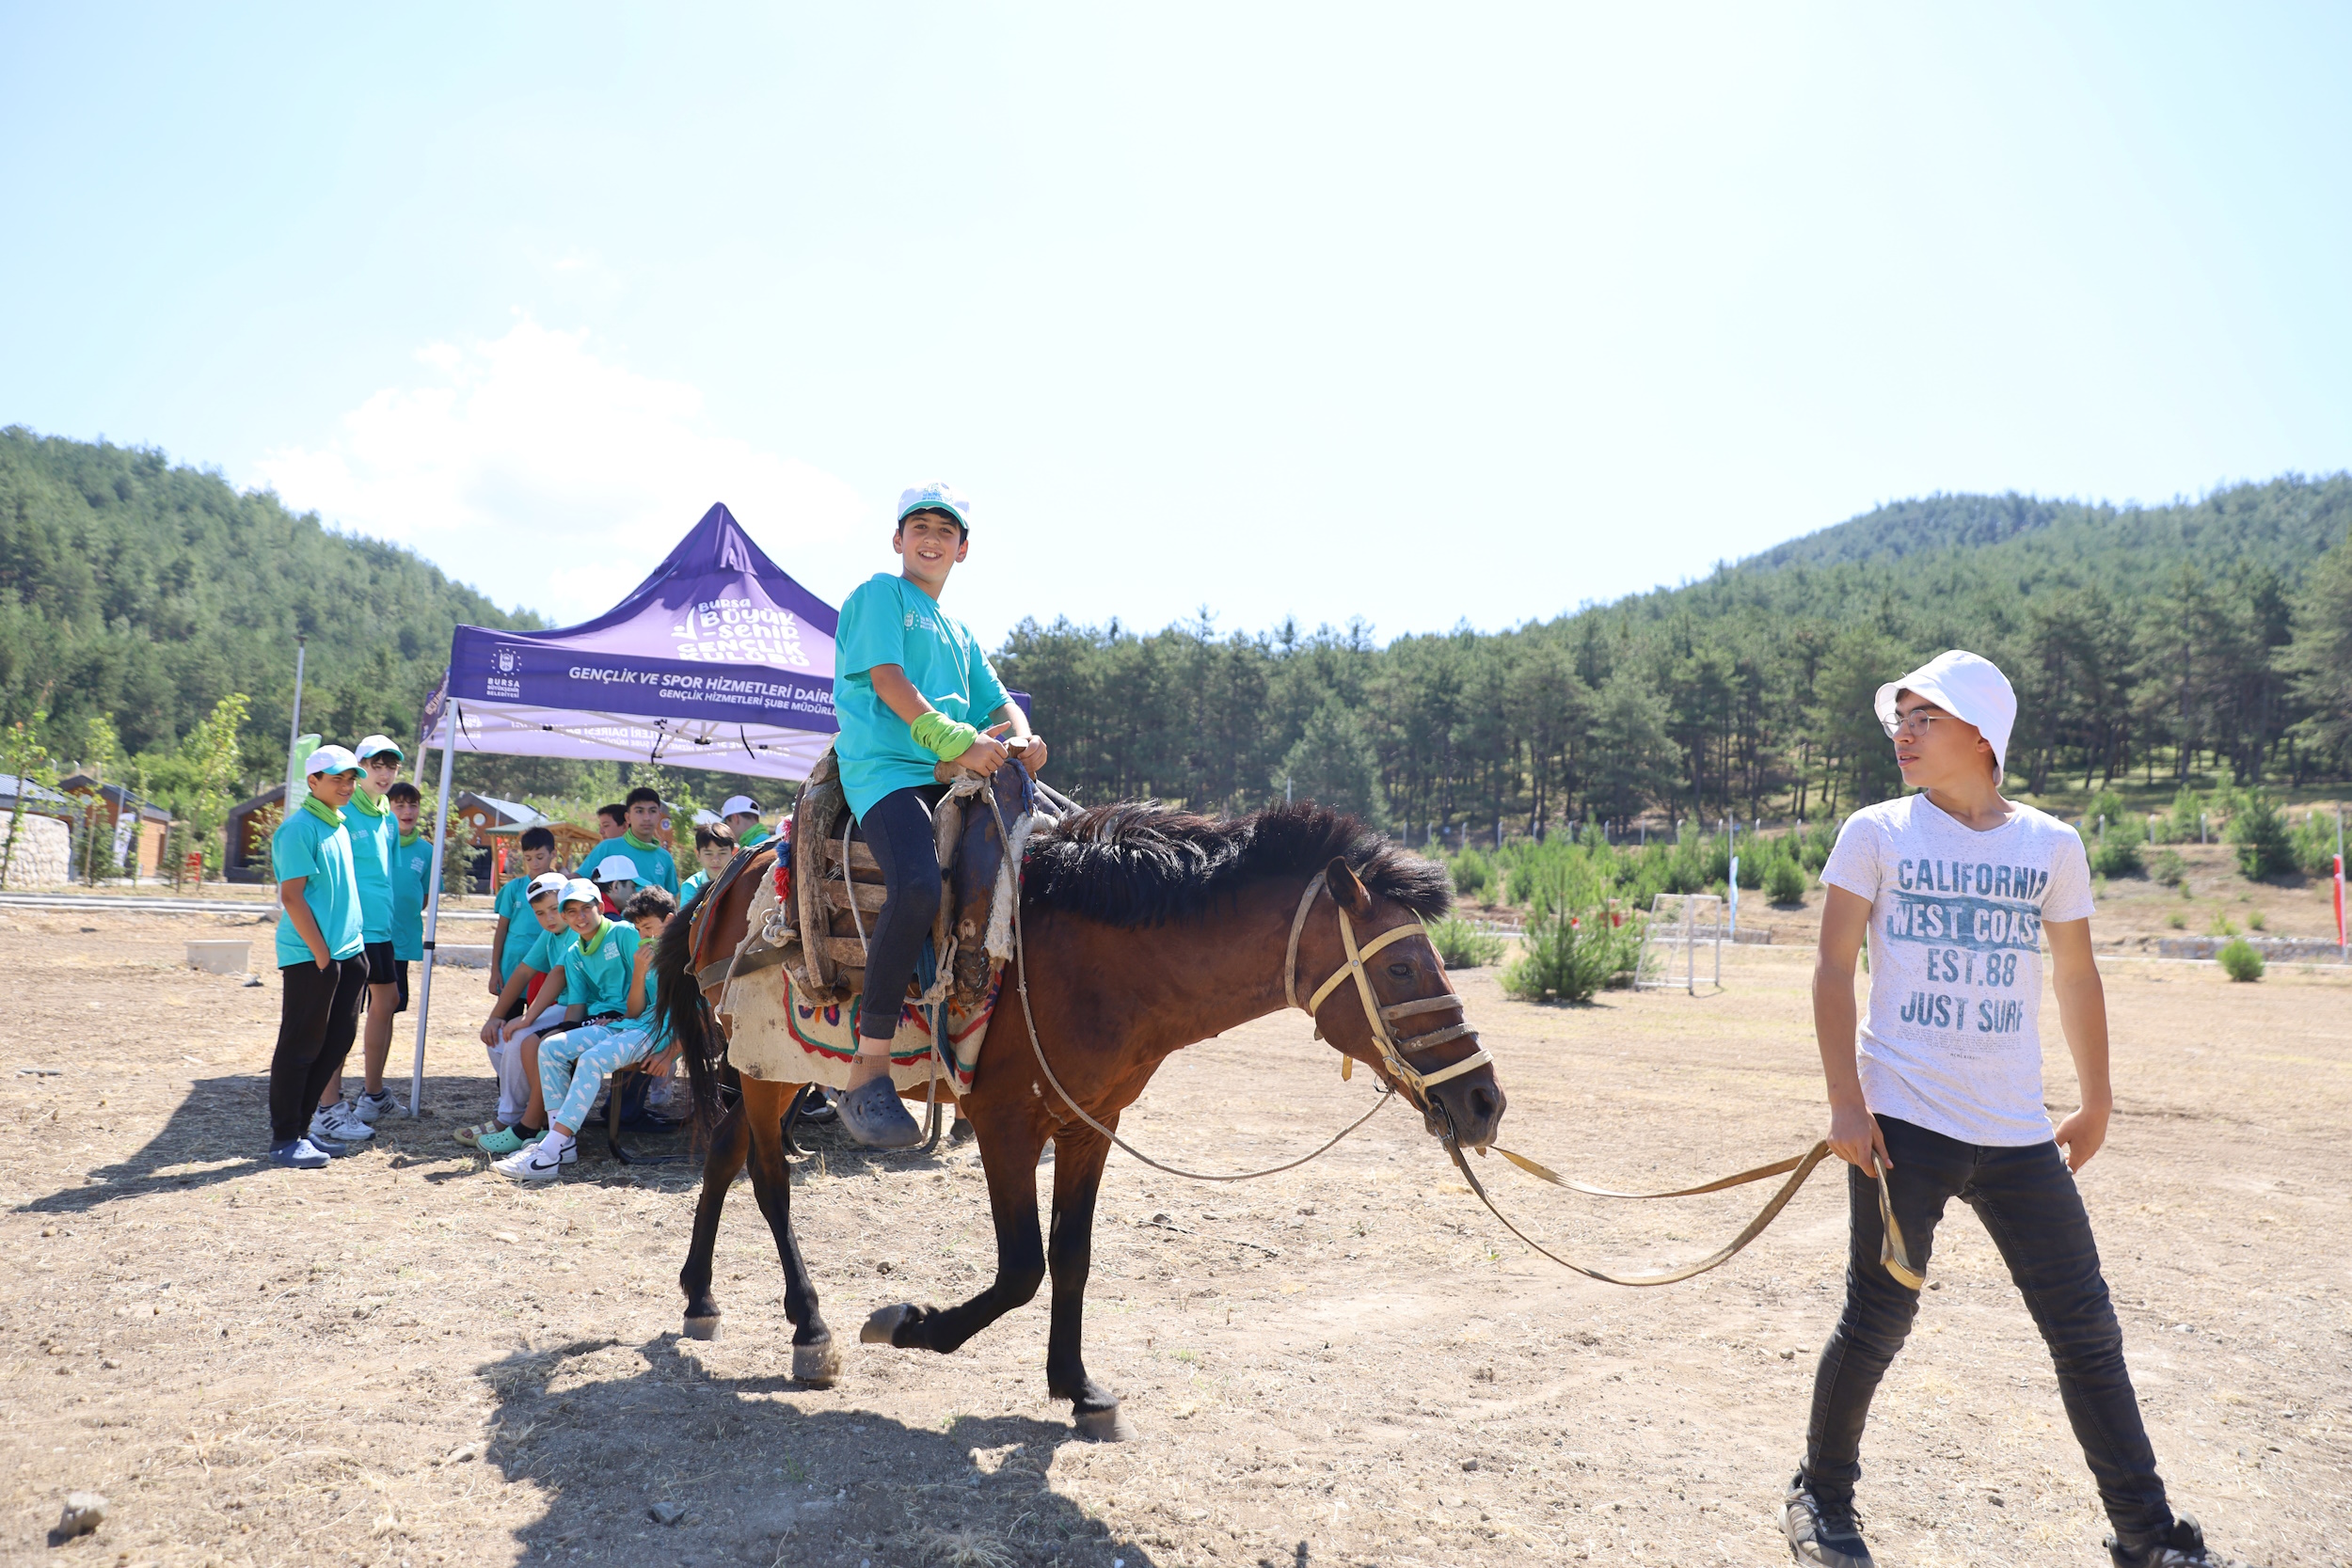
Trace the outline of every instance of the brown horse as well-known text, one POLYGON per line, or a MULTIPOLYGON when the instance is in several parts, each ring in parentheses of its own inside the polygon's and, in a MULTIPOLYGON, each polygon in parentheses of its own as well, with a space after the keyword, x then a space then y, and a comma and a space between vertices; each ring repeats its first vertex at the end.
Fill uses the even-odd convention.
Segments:
MULTIPOLYGON (((1419 921, 1446 911, 1452 901, 1446 871, 1321 806, 1299 804, 1221 820, 1134 803, 1087 810, 1030 837, 1025 860, 1023 949, 1009 968, 964 1109, 975 1126, 991 1197, 998 1251, 996 1277, 973 1299, 946 1308, 901 1304, 873 1313, 861 1338, 902 1348, 951 1352, 1053 1279, 1047 1375, 1050 1397, 1072 1400, 1078 1431, 1098 1438, 1127 1435, 1116 1397, 1088 1374, 1081 1358, 1081 1324, 1094 1205, 1110 1142, 1073 1112, 1051 1079, 1100 1124, 1112 1130, 1169 1053, 1314 996, 1319 1034, 1421 1108, 1431 1132, 1474 1146, 1490 1142, 1506 1103, 1419 921), (1046 1141, 1056 1144, 1051 1243, 1041 1242, 1036 1172, 1046 1141), (1374 1009, 1422 1021, 1391 1059, 1375 1032, 1374 1009), (1019 990, 1023 979, 1051 1080, 1040 1069, 1019 990), (1382 933, 1411 927, 1374 954, 1382 933), (1358 985, 1343 973, 1362 953, 1358 985)), ((716 1115, 724 1037, 691 974, 690 910, 670 924, 658 953, 659 1006, 682 1048, 710 1143, 689 1256, 680 1273, 689 1335, 708 1338, 721 1313, 710 1289, 715 1235, 727 1187, 746 1162, 783 1262, 796 1379, 831 1382, 841 1365, 791 1227, 782 1119, 800 1085, 741 1079, 738 1102, 716 1115)), ((701 951, 724 954, 739 943, 762 862, 717 890, 701 951)))

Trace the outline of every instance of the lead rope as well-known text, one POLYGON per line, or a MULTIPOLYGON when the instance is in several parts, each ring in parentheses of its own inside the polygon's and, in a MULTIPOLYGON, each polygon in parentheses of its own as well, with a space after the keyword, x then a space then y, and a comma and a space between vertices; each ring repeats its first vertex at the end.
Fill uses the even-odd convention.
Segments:
MULTIPOLYGON (((1371 1108, 1323 1145, 1302 1157, 1266 1169, 1236 1174, 1199 1173, 1168 1165, 1143 1153, 1089 1114, 1060 1084, 1043 1054, 1026 986, 1025 948, 1021 917, 1022 867, 1014 866, 1011 917, 1016 980, 1026 1030, 1038 1066, 1056 1094, 1088 1126, 1145 1164, 1168 1174, 1190 1180, 1229 1182, 1260 1179, 1305 1164, 1334 1147, 1384 1108, 1395 1094, 1385 1084, 1371 1108)), ((993 790, 986 793, 1003 842, 1009 845, 1010 837, 993 790)), ((1296 938, 1295 932, 1291 942, 1295 953, 1296 938)))
MULTIPOLYGON (((1561 1258, 1530 1238, 1501 1212, 1463 1156, 1458 1139, 1449 1131, 1444 1147, 1474 1194, 1499 1221, 1527 1246, 1564 1267, 1594 1279, 1621 1286, 1645 1287, 1673 1283, 1710 1271, 1739 1253, 1772 1222, 1831 1150, 1827 1140, 1817 1142, 1807 1153, 1695 1186, 1665 1192, 1629 1193, 1565 1180, 1533 1161, 1498 1146, 1493 1150, 1536 1178, 1589 1196, 1638 1201, 1677 1198, 1713 1193, 1790 1172, 1788 1180, 1743 1230, 1721 1249, 1692 1264, 1655 1275, 1618 1276, 1561 1258)), ((1924 1287, 1924 1274, 1910 1262, 1906 1242, 1893 1212, 1883 1170, 1876 1180, 1882 1222, 1881 1263, 1894 1279, 1915 1292, 1924 1287)))

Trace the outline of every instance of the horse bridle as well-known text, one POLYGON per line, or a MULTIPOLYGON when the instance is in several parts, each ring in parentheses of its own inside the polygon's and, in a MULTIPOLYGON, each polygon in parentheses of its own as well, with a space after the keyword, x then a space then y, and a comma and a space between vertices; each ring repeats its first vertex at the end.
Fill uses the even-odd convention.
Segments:
POLYGON ((1434 1086, 1489 1064, 1492 1059, 1482 1045, 1463 1059, 1425 1072, 1412 1066, 1405 1053, 1424 1051, 1465 1037, 1476 1042, 1476 1031, 1465 1021, 1398 1039, 1391 1026, 1407 1018, 1464 1007, 1463 999, 1455 992, 1384 1006, 1371 983, 1365 961, 1392 942, 1418 935, 1427 941, 1427 926, 1419 919, 1391 927, 1359 946, 1347 907, 1333 894, 1331 899, 1346 960, 1301 1003, 1298 993, 1298 949, 1301 937, 1318 896, 1328 892, 1326 873, 1317 873, 1305 888, 1292 925, 1283 966, 1287 1002, 1315 1019, 1317 1038, 1325 1037, 1319 1011, 1343 980, 1353 976, 1372 1036, 1390 1079, 1427 1116, 1432 1107, 1426 1092, 1434 1086))

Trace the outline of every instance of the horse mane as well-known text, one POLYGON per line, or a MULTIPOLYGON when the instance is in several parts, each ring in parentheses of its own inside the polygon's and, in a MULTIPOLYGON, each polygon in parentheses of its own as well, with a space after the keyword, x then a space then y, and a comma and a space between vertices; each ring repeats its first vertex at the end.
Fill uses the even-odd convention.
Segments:
POLYGON ((1030 837, 1023 862, 1024 903, 1036 909, 1064 911, 1121 928, 1152 926, 1205 914, 1217 900, 1263 879, 1309 878, 1342 858, 1374 895, 1395 901, 1424 919, 1442 915, 1453 907, 1451 880, 1445 867, 1409 852, 1350 816, 1311 802, 1274 806, 1237 817, 1214 818, 1146 801, 1129 801, 1084 810, 1030 837))

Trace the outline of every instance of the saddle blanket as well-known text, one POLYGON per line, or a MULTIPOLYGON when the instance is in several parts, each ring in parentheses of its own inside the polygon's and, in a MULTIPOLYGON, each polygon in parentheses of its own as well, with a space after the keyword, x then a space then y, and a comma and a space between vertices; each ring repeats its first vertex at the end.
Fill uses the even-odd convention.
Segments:
MULTIPOLYGON (((728 1029, 726 1060, 745 1077, 768 1082, 812 1083, 836 1089, 846 1089, 857 1047, 856 1023, 862 994, 845 1004, 820 1006, 807 1003, 791 984, 787 969, 776 968, 731 983, 722 1008, 728 1029)), ((941 1087, 961 1095, 970 1088, 986 1029, 998 998, 998 979, 993 978, 987 994, 976 1010, 946 1006, 946 1049, 937 1053, 946 1066, 941 1087)), ((930 1009, 909 1003, 902 1005, 891 1053, 892 1081, 901 1090, 922 1090, 933 1075, 934 1046, 930 1009)))

